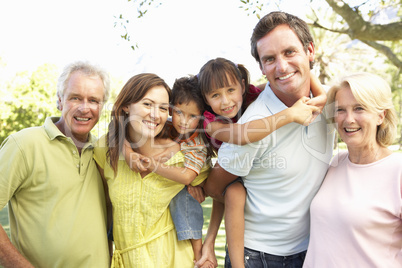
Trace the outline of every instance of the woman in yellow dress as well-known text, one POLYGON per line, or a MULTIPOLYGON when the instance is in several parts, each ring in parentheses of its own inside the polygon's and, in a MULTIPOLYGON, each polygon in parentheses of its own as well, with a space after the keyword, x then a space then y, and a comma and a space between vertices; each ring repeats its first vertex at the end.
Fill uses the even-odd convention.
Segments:
POLYGON ((169 100, 171 93, 169 86, 160 78, 153 74, 140 74, 131 78, 122 89, 113 107, 108 133, 98 141, 94 156, 103 177, 107 184, 110 198, 113 208, 113 235, 116 248, 112 260, 112 267, 193 267, 193 250, 189 240, 178 241, 168 206, 172 198, 185 186, 149 171, 140 173, 131 171, 121 152, 125 137, 130 141, 134 151, 149 158, 163 158, 168 161, 161 160, 167 165, 174 166, 183 166, 184 158, 179 145, 163 135, 166 121, 169 114, 169 100))

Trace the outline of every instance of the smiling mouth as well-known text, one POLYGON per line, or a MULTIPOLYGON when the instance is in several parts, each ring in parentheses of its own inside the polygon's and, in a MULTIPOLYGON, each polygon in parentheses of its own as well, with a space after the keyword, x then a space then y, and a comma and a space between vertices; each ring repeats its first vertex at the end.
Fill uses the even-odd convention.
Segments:
POLYGON ((90 120, 90 118, 78 117, 74 117, 75 119, 76 120, 80 122, 86 122, 90 120))
POLYGON ((283 80, 285 80, 291 77, 296 73, 294 72, 292 73, 291 73, 287 75, 280 77, 277 78, 282 81, 283 80))
POLYGON ((222 111, 227 112, 227 111, 231 111, 235 106, 231 106, 229 107, 228 107, 224 109, 222 109, 222 111))
POLYGON ((148 121, 143 121, 144 124, 153 128, 157 127, 159 124, 148 121))
POLYGON ((360 130, 360 128, 344 128, 345 132, 347 133, 351 133, 356 132, 360 130))

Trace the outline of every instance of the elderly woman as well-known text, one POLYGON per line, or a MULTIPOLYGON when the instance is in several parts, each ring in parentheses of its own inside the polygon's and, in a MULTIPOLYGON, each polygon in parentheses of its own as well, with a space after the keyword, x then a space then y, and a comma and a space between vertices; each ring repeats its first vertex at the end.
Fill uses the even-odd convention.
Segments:
POLYGON ((331 88, 328 95, 328 103, 335 104, 334 120, 340 136, 347 146, 348 151, 339 153, 333 160, 321 188, 313 200, 311 206, 311 236, 304 267, 402 267, 402 222, 401 218, 402 208, 402 154, 390 151, 387 146, 391 145, 396 135, 397 117, 393 107, 391 90, 387 83, 378 76, 366 73, 360 73, 345 77, 338 85, 331 88))

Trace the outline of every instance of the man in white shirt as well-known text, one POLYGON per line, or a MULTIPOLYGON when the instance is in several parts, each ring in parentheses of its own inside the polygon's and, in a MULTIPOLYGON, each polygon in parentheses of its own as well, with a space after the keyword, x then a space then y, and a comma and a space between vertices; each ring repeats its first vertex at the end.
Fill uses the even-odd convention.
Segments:
MULTIPOLYGON (((282 127, 260 141, 242 146, 230 144, 223 144, 218 153, 218 162, 208 179, 204 189, 209 196, 222 199, 223 185, 234 180, 242 176, 247 193, 245 208, 245 228, 244 239, 246 267, 302 267, 309 239, 309 207, 312 199, 318 190, 326 173, 332 153, 333 135, 328 129, 324 116, 320 115, 308 126, 292 123, 282 127)), ((272 12, 261 19, 255 28, 251 40, 252 54, 259 63, 262 72, 267 78, 269 82, 256 101, 249 106, 238 123, 242 123, 275 114, 291 106, 303 96, 310 97, 310 72, 314 58, 314 44, 306 22, 294 16, 283 12, 272 12)), ((216 236, 212 235, 207 237, 204 245, 208 248, 212 248, 216 236)), ((230 262, 227 258, 225 267, 231 267, 230 262)))

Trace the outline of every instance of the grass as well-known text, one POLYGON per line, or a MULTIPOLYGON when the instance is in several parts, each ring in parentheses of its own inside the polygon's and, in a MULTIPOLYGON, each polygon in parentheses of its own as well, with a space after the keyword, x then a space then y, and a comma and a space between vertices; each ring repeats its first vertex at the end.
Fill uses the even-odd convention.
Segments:
MULTIPOLYGON (((219 267, 224 267, 225 249, 225 235, 224 224, 222 223, 216 240, 215 249, 216 255, 218 262, 219 267)), ((212 200, 209 196, 202 204, 203 209, 204 213, 204 222, 203 235, 205 236, 208 228, 209 222, 209 218, 211 213, 212 207, 212 200)), ((7 204, 0 212, 0 223, 3 227, 8 235, 10 236, 9 224, 8 215, 8 209, 7 204)))
MULTIPOLYGON (((8 216, 8 205, 7 205, 1 210, 0 211, 0 223, 9 237, 10 237, 9 221, 8 216)), ((0 267, 1 268, 2 268, 1 264, 0 267)))
POLYGON ((8 217, 8 205, 7 205, 1 210, 0 211, 0 223, 10 238, 9 220, 8 217))
MULTIPOLYGON (((218 267, 224 267, 225 251, 225 245, 226 241, 224 225, 224 221, 222 221, 215 243, 215 252, 218 263, 218 267)), ((202 204, 204 216, 203 236, 205 237, 208 227, 209 224, 212 207, 212 198, 208 197, 207 197, 205 201, 202 204)))

